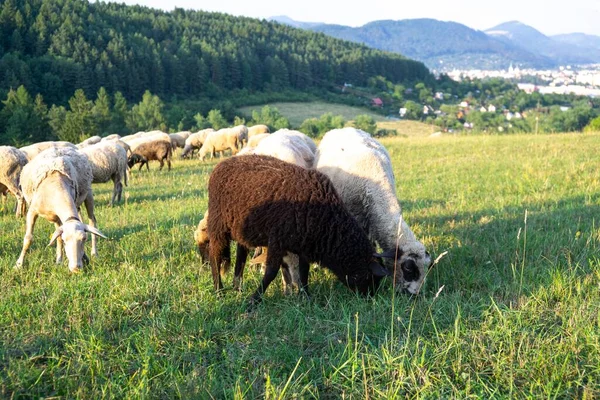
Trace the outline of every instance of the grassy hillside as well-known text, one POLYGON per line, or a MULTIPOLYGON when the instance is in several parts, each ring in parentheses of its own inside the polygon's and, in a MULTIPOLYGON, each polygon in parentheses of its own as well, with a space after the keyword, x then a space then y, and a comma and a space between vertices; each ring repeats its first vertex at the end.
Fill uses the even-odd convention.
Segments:
MULTIPOLYGON (((268 105, 278 109, 282 115, 288 119, 293 127, 297 127, 301 125, 304 120, 311 118, 318 118, 327 113, 331 113, 334 115, 342 115, 346 121, 353 120, 357 115, 366 114, 371 116, 377 121, 386 121, 385 117, 375 113, 366 108, 356 107, 344 105, 317 101, 313 102, 299 103, 295 102, 291 103, 285 102, 269 103, 268 105)), ((244 107, 237 109, 240 113, 247 116, 251 116, 253 111, 259 112, 264 105, 250 106, 244 107)))
MULTIPOLYGON (((405 219, 435 256, 448 252, 432 270, 418 299, 393 295, 388 282, 375 298, 365 299, 349 292, 327 271, 311 268, 311 300, 282 296, 279 282, 270 288, 262 305, 251 315, 244 314, 246 299, 259 284, 259 272, 246 270, 243 294, 227 292, 220 298, 214 296, 209 268, 198 261, 191 234, 207 204, 206 181, 214 164, 177 160, 172 171, 159 172, 154 164, 150 173, 134 171, 124 204, 107 207, 111 188, 108 184, 95 186, 99 227, 113 239, 99 241, 99 256, 86 272, 71 277, 66 265, 53 265, 54 249, 46 248, 52 225, 39 218, 27 266, 20 271, 12 268, 21 247, 24 221, 5 211, 0 216, 0 397, 135 398, 293 398, 397 398, 408 397, 445 398, 592 398, 600 396, 600 232, 597 219, 600 214, 600 134, 566 135, 394 138, 383 140, 392 157, 405 219)), ((231 288, 231 275, 224 284, 231 288)))

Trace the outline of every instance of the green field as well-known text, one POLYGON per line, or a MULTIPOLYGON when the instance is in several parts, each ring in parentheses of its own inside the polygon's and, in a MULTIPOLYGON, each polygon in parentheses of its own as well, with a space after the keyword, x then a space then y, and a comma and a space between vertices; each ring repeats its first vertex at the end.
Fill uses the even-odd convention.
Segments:
MULTIPOLYGON (((95 187, 98 225, 112 240, 99 240, 99 256, 82 274, 70 275, 66 265, 54 265, 54 249, 46 248, 53 226, 39 218, 27 265, 21 270, 12 269, 22 243, 24 223, 6 211, 0 214, 0 392, 2 398, 279 398, 599 398, 600 386, 600 134, 542 136, 497 136, 393 138, 383 140, 394 161, 398 192, 407 222, 435 256, 448 252, 430 272, 419 298, 393 295, 388 281, 374 298, 364 298, 350 292, 327 271, 311 268, 311 299, 282 295, 280 283, 270 287, 262 304, 252 314, 245 314, 246 299, 258 285, 259 272, 247 270, 243 294, 228 291, 221 299, 214 296, 209 268, 198 261, 191 234, 207 205, 206 181, 214 164, 176 160, 172 172, 158 171, 155 163, 149 173, 134 171, 124 204, 109 208, 110 184, 95 187)), ((231 275, 224 284, 231 288, 231 275)))
MULTIPOLYGON (((290 103, 284 102, 268 103, 269 106, 277 109, 281 114, 287 118, 292 126, 296 128, 300 126, 304 120, 311 118, 318 118, 327 113, 331 113, 334 115, 342 115, 346 121, 352 120, 358 115, 366 114, 371 116, 377 121, 386 121, 385 117, 371 111, 367 108, 355 107, 345 105, 323 102, 290 103)), ((266 104, 263 105, 243 107, 238 109, 240 113, 250 118, 253 111, 260 111, 266 104)))

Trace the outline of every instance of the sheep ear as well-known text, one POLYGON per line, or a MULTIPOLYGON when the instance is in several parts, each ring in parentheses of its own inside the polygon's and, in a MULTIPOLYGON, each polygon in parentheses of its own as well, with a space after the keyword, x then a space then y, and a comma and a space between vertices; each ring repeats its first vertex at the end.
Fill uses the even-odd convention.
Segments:
POLYGON ((106 236, 97 229, 92 227, 88 225, 85 225, 85 231, 95 235, 98 236, 99 236, 105 239, 108 239, 108 237, 106 236))
POLYGON ((369 267, 373 275, 378 277, 382 277, 391 276, 391 273, 384 267, 378 263, 377 262, 373 262, 371 263, 370 263, 369 267))
POLYGON ((58 228, 57 228, 53 234, 49 243, 47 246, 51 246, 63 232, 63 230, 62 226, 58 228))
POLYGON ((374 257, 379 258, 386 258, 393 259, 400 258, 403 254, 402 250, 398 248, 399 249, 390 249, 385 251, 381 253, 377 253, 373 254, 374 257))

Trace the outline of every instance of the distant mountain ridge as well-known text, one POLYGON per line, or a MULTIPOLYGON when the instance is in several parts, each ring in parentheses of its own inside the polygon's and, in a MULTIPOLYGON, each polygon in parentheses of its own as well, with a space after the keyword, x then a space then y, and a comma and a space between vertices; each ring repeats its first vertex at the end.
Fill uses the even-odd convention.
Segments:
POLYGON ((323 33, 330 36, 359 43, 382 50, 399 53, 407 57, 421 61, 434 70, 443 70, 472 68, 491 69, 507 68, 511 63, 523 67, 546 68, 567 64, 586 64, 600 62, 600 36, 586 35, 585 36, 561 35, 557 37, 549 37, 529 26, 516 21, 507 22, 484 31, 476 30, 460 23, 426 19, 385 20, 370 22, 358 28, 340 25, 298 22, 286 17, 272 17, 273 21, 323 33))

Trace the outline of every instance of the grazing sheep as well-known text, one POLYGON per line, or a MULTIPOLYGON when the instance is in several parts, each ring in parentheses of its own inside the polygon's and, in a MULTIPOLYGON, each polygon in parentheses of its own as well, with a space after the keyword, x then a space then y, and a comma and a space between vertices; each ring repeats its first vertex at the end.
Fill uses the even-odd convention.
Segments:
POLYGON ((168 170, 171 170, 171 162, 172 150, 171 143, 163 140, 157 140, 139 144, 132 153, 128 161, 129 168, 132 168, 136 163, 140 163, 139 169, 140 171, 145 163, 146 167, 149 172, 149 167, 148 162, 155 160, 160 162, 159 170, 163 169, 165 159, 167 162, 168 170))
POLYGON ((432 260, 422 243, 418 241, 402 217, 401 209, 396 194, 396 187, 391 160, 385 147, 365 132, 354 128, 330 130, 323 138, 319 146, 315 162, 315 168, 329 177, 345 205, 371 239, 381 247, 385 253, 398 258, 395 265, 393 259, 387 261, 386 265, 390 271, 395 271, 395 285, 398 290, 404 289, 413 294, 417 294, 423 282, 427 268, 432 260))
POLYGON ((286 132, 281 132, 272 134, 268 137, 262 140, 252 152, 255 154, 272 156, 284 161, 300 166, 306 169, 312 168, 314 160, 315 154, 307 144, 303 138, 286 132))
POLYGON ((122 137, 118 134, 112 134, 102 138, 101 142, 102 141, 107 141, 120 140, 121 138, 122 137))
POLYGON ((80 149, 81 149, 88 146, 93 145, 100 142, 103 139, 99 136, 93 136, 86 139, 80 143, 75 146, 80 149))
POLYGON ((237 139, 237 144, 239 148, 243 147, 244 144, 247 143, 248 139, 248 128, 244 125, 237 125, 237 126, 229 128, 228 129, 232 132, 231 135, 236 135, 238 140, 237 139))
POLYGON ((257 134, 250 137, 249 138, 245 148, 253 148, 257 147, 260 142, 266 138, 270 136, 270 134, 268 133, 260 133, 262 134, 257 134))
POLYGON ((185 144, 180 158, 187 158, 188 155, 193 155, 194 151, 201 148, 209 133, 216 131, 212 128, 208 128, 191 134, 185 141, 185 144))
POLYGON ((20 186, 20 177, 23 166, 27 164, 28 161, 25 153, 14 147, 10 146, 0 146, 0 193, 3 193, 2 210, 5 206, 6 196, 7 192, 11 192, 17 199, 16 210, 16 216, 19 217, 23 216, 25 212, 25 204, 20 186))
POLYGON ((314 141, 309 137, 303 133, 299 131, 287 129, 281 129, 272 134, 274 135, 284 135, 289 137, 292 136, 296 137, 302 140, 310 149, 313 154, 315 154, 317 149, 317 147, 314 141))
POLYGON ((253 137, 257 135, 264 134, 269 134, 270 132, 268 126, 263 124, 258 124, 260 125, 256 125, 247 128, 248 132, 247 133, 247 137, 248 141, 253 137))
POLYGON ((113 142, 117 144, 125 150, 128 156, 132 154, 131 148, 128 144, 118 139, 110 141, 113 142))
POLYGON ((251 306, 259 302, 264 292, 277 274, 287 252, 298 255, 300 264, 300 279, 303 290, 307 290, 309 262, 318 262, 329 269, 349 288, 364 294, 371 293, 378 288, 381 279, 390 273, 375 260, 373 245, 353 217, 349 214, 328 178, 319 172, 302 168, 269 156, 247 155, 240 157, 232 157, 217 164, 210 177, 208 186, 209 200, 208 215, 209 255, 215 290, 222 290, 220 270, 224 256, 231 240, 237 241, 237 251, 234 282, 240 283, 249 248, 268 246, 267 267, 261 284, 251 298, 251 306))
POLYGON ((183 131, 181 132, 169 134, 169 136, 171 140, 173 151, 177 148, 184 148, 186 141, 186 140, 191 134, 191 132, 187 131, 183 131))
POLYGON ((23 248, 16 263, 17 268, 24 264, 25 255, 31 244, 33 237, 33 229, 38 216, 42 216, 47 220, 55 224, 56 229, 50 241, 49 245, 57 241, 56 262, 61 263, 63 258, 62 251, 64 245, 71 272, 77 272, 88 259, 84 251, 84 244, 86 240, 86 232, 92 233, 92 255, 97 256, 96 235, 106 238, 96 227, 93 197, 91 186, 92 180, 92 170, 86 157, 76 150, 68 148, 55 149, 51 148, 41 153, 22 168, 21 181, 24 196, 29 206, 26 221, 26 232, 24 237, 23 248), (91 225, 82 224, 77 210, 84 202, 91 225))
POLYGON ((21 151, 24 152, 29 162, 30 161, 44 150, 51 148, 57 149, 62 148, 69 148, 78 149, 75 145, 69 142, 63 141, 49 141, 45 142, 41 142, 20 148, 21 151))
POLYGON ((229 128, 225 128, 208 134, 199 152, 199 157, 202 161, 208 153, 211 155, 211 159, 215 158, 216 152, 222 152, 229 149, 234 156, 238 151, 240 133, 240 129, 229 128))
POLYGON ((135 151, 137 147, 144 143, 148 143, 158 141, 162 141, 166 142, 171 146, 171 139, 168 134, 160 132, 147 136, 141 136, 126 140, 120 139, 130 146, 131 151, 135 151))
POLYGON ((113 206, 115 201, 120 201, 123 187, 122 179, 126 187, 128 184, 127 170, 128 156, 126 150, 115 141, 103 142, 90 146, 84 148, 80 150, 88 159, 92 168, 93 179, 92 183, 104 183, 112 179, 114 185, 113 190, 113 194, 110 201, 110 205, 113 206))

